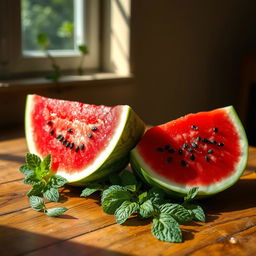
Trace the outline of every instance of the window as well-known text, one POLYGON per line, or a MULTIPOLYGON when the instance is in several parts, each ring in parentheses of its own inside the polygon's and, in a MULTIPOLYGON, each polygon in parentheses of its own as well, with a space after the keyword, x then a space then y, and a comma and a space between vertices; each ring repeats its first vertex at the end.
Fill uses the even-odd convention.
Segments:
POLYGON ((13 76, 25 75, 29 73, 43 72, 51 70, 51 65, 44 52, 40 51, 39 45, 37 42, 39 34, 45 36, 49 43, 47 50, 56 60, 61 69, 67 71, 76 69, 80 63, 81 57, 78 46, 85 43, 89 49, 89 53, 86 57, 83 67, 87 70, 97 70, 99 67, 99 31, 98 27, 99 21, 99 0, 46 0, 42 1, 36 0, 24 0, 16 1, 0 0, 0 10, 6 10, 2 14, 0 20, 0 77, 5 78, 13 76))

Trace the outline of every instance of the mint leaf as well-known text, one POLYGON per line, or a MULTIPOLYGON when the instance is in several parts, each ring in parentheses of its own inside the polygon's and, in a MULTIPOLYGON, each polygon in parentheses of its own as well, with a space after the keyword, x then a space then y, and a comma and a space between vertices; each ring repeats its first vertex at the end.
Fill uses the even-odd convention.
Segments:
POLYGON ((126 188, 124 189, 131 191, 132 192, 136 192, 137 188, 136 189, 136 185, 127 185, 123 187, 126 188))
POLYGON ((35 173, 36 172, 27 165, 24 165, 19 168, 20 172, 24 174, 25 176, 29 176, 35 173))
POLYGON ((68 181, 63 177, 59 175, 56 175, 52 176, 50 183, 50 186, 54 188, 58 188, 64 186, 68 181))
POLYGON ((121 183, 121 179, 117 173, 111 173, 109 176, 109 180, 112 185, 120 185, 121 183))
POLYGON ((103 189, 103 185, 94 183, 92 184, 87 185, 87 186, 82 192, 80 195, 82 197, 87 197, 91 195, 92 194, 97 191, 101 191, 103 189))
POLYGON ((151 229, 152 234, 158 239, 162 241, 171 242, 182 242, 182 233, 180 229, 179 225, 175 219, 170 215, 165 213, 161 213, 161 214, 153 219, 153 221, 151 229))
POLYGON ((194 187, 190 189, 187 194, 184 198, 185 203, 186 202, 191 201, 194 197, 195 199, 196 194, 197 195, 199 188, 200 187, 194 187))
POLYGON ((63 207, 57 207, 59 208, 55 208, 47 209, 46 214, 51 217, 58 217, 68 210, 67 208, 63 207))
POLYGON ((167 203, 159 206, 160 212, 162 213, 166 213, 171 215, 177 222, 181 224, 191 221, 192 219, 190 212, 184 207, 182 205, 171 203, 167 203))
POLYGON ((52 158, 50 154, 48 154, 43 160, 40 165, 41 169, 46 170, 48 170, 49 171, 51 167, 52 158))
POLYGON ((148 195, 147 191, 143 192, 138 196, 138 198, 140 204, 146 201, 148 197, 148 195))
POLYGON ((184 207, 188 210, 191 215, 191 217, 195 220, 197 220, 201 222, 205 222, 205 215, 204 211, 201 206, 193 204, 184 204, 184 207))
POLYGON ((104 212, 108 214, 114 214, 116 210, 124 201, 128 201, 131 199, 131 195, 129 191, 128 191, 122 187, 117 185, 113 185, 104 191, 102 195, 101 202, 103 209, 104 212))
POLYGON ((37 184, 40 182, 40 181, 34 173, 30 173, 32 174, 26 176, 24 180, 23 178, 23 183, 26 184, 32 185, 37 184))
POLYGON ((47 190, 43 192, 43 196, 48 200, 56 202, 59 200, 59 193, 57 189, 55 188, 51 188, 47 189, 47 190))
POLYGON ((30 168, 34 170, 36 170, 36 168, 40 167, 41 160, 38 156, 34 154, 28 153, 26 156, 26 162, 29 167, 30 168))
POLYGON ((29 191, 27 194, 27 196, 42 196, 42 192, 44 188, 45 185, 43 184, 45 183, 39 182, 33 186, 29 191))
POLYGON ((115 212, 115 218, 117 223, 120 224, 124 223, 127 219, 130 216, 138 210, 139 206, 136 202, 126 201, 124 201, 117 209, 115 212))
POLYGON ((165 194, 164 191, 159 189, 155 187, 151 188, 148 192, 148 199, 151 199, 152 203, 155 204, 160 204, 164 202, 164 198, 165 194))
POLYGON ((37 196, 31 196, 30 198, 30 202, 31 208, 37 211, 40 211, 45 209, 45 204, 42 198, 41 198, 37 196))
POLYGON ((124 170, 121 174, 120 176, 121 180, 123 186, 130 185, 136 185, 137 183, 137 181, 133 173, 129 172, 131 171, 124 170))
POLYGON ((140 205, 139 212, 140 216, 144 218, 148 218, 152 216, 153 214, 158 212, 158 211, 157 207, 153 205, 152 201, 150 199, 144 202, 144 203, 140 205))

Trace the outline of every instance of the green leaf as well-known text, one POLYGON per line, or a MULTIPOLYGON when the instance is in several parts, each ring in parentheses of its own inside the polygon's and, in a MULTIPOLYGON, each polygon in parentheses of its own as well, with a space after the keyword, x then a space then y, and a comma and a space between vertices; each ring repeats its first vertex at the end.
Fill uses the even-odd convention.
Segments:
POLYGON ((87 186, 82 192, 80 195, 82 197, 87 197, 94 193, 94 192, 101 191, 104 187, 103 185, 95 183, 91 184, 87 185, 87 186))
POLYGON ((144 192, 142 192, 138 197, 139 203, 141 204, 145 202, 147 200, 148 196, 148 192, 146 191, 144 192))
POLYGON ((26 156, 26 162, 29 168, 33 169, 31 170, 35 170, 39 167, 40 167, 41 160, 38 156, 34 154, 28 153, 26 156))
POLYGON ((44 189, 45 184, 41 182, 38 182, 40 183, 34 185, 29 191, 27 194, 27 196, 42 196, 42 192, 44 189))
POLYGON ((103 209, 104 212, 108 214, 114 214, 116 210, 124 201, 128 201, 131 199, 131 195, 129 191, 122 187, 117 185, 113 185, 104 191, 101 198, 101 202, 103 209))
POLYGON ((35 173, 36 172, 27 165, 24 165, 19 168, 20 172, 24 174, 25 176, 29 176, 35 173))
POLYGON ((35 174, 31 173, 33 174, 26 176, 24 180, 23 181, 24 184, 34 185, 39 183, 40 181, 35 174))
POLYGON ((40 165, 41 169, 46 170, 48 170, 49 171, 51 167, 52 158, 50 154, 48 154, 43 160, 40 165))
POLYGON ((115 218, 117 223, 120 224, 124 223, 127 219, 130 216, 138 210, 139 206, 136 202, 126 201, 124 201, 117 209, 115 212, 115 218))
POLYGON ((185 202, 190 201, 194 198, 195 198, 196 194, 197 195, 199 188, 200 187, 194 187, 190 189, 187 194, 184 198, 184 200, 185 202))
POLYGON ((78 47, 80 52, 84 55, 88 54, 89 52, 88 47, 85 45, 79 45, 79 47, 78 47))
POLYGON ((48 47, 50 43, 49 42, 48 36, 46 34, 42 33, 41 33, 37 35, 37 44, 44 50, 48 47))
POLYGON ((154 218, 153 221, 151 229, 152 234, 158 239, 162 241, 170 242, 174 243, 175 242, 182 242, 182 233, 180 229, 179 225, 175 219, 170 215, 165 213, 161 213, 159 216, 154 218))
POLYGON ((178 204, 171 203, 167 203, 159 206, 160 212, 162 213, 166 213, 171 215, 178 223, 183 224, 192 220, 192 218, 190 212, 185 208, 182 205, 178 204))
POLYGON ((164 198, 165 194, 163 190, 153 187, 154 188, 151 188, 148 192, 148 199, 151 199, 152 203, 155 204, 160 204, 164 202, 164 198))
POLYGON ((41 198, 37 196, 31 196, 30 198, 30 202, 31 208, 37 211, 40 211, 45 209, 45 204, 42 198, 41 198))
POLYGON ((51 217, 58 217, 68 210, 67 208, 63 207, 57 207, 59 208, 55 208, 47 209, 46 214, 51 217))
POLYGON ((184 203, 184 207, 188 210, 191 215, 193 219, 201 222, 205 222, 205 215, 204 211, 201 206, 193 204, 187 204, 189 203, 185 204, 184 203))
POLYGON ((127 185, 123 187, 126 187, 124 188, 132 192, 136 192, 137 188, 136 189, 136 185, 127 185))
POLYGON ((67 179, 66 179, 63 177, 59 175, 56 175, 52 176, 50 183, 50 186, 54 188, 58 188, 63 186, 68 182, 67 179))
POLYGON ((123 186, 130 185, 136 185, 137 183, 137 181, 133 173, 129 171, 125 170, 121 173, 120 177, 121 179, 121 181, 123 186))
POLYGON ((158 213, 158 209, 157 207, 153 205, 152 201, 150 199, 144 202, 144 203, 140 205, 139 212, 140 216, 144 218, 148 218, 150 217, 154 215, 152 214, 158 213))
POLYGON ((47 190, 43 192, 43 196, 48 200, 56 202, 59 200, 59 193, 57 189, 55 188, 51 188, 47 189, 47 190))
POLYGON ((109 180, 112 185, 121 185, 122 181, 121 183, 121 179, 120 176, 116 173, 111 173, 109 176, 109 180))

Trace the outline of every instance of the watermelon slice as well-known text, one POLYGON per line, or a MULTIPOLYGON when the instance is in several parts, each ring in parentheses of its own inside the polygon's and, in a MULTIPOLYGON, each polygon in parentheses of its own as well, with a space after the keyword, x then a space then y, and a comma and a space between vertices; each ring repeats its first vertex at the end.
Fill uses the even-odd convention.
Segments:
POLYGON ((30 152, 38 155, 43 158, 48 154, 52 155, 52 171, 66 178, 68 182, 76 185, 80 185, 106 176, 111 172, 120 170, 126 166, 129 161, 129 152, 136 144, 144 132, 144 124, 130 107, 126 105, 120 105, 113 107, 92 105, 69 101, 46 98, 36 95, 28 95, 27 98, 25 120, 26 136, 28 147, 30 152))
POLYGON ((204 196, 214 194, 224 190, 234 184, 240 177, 246 165, 248 153, 248 144, 245 132, 241 123, 233 107, 229 106, 208 112, 202 112, 185 116, 173 121, 152 128, 147 131, 139 143, 131 152, 131 164, 133 169, 145 180, 151 184, 162 188, 177 196, 182 196, 187 193, 191 187, 199 187, 199 191, 198 195, 204 196))

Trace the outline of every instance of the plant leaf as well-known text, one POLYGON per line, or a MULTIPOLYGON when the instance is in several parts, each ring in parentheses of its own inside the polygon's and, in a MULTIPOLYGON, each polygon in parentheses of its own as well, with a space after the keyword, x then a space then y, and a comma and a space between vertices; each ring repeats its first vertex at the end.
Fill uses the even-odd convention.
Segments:
POLYGON ((162 241, 170 242, 174 243, 175 242, 182 242, 182 233, 180 229, 179 225, 175 219, 170 215, 166 213, 161 213, 161 214, 153 219, 153 221, 151 229, 152 234, 158 239, 162 241))
POLYGON ((44 209, 45 208, 45 204, 42 198, 41 198, 37 196, 31 196, 30 198, 30 202, 31 208, 37 211, 40 211, 44 209))
POLYGON ((24 174, 25 176, 29 176, 35 173, 36 172, 27 165, 24 165, 19 168, 20 172, 24 174))
POLYGON ((189 212, 194 220, 197 220, 201 222, 205 222, 205 215, 204 211, 201 206, 193 204, 187 204, 189 203, 185 204, 184 205, 184 206, 189 212))
POLYGON ((44 189, 44 185, 45 187, 44 183, 40 182, 36 184, 29 190, 29 193, 28 191, 27 196, 42 196, 42 192, 44 189))
POLYGON ((122 187, 117 185, 113 185, 103 192, 101 199, 101 203, 103 208, 103 211, 108 214, 114 214, 116 210, 124 201, 128 201, 131 199, 131 195, 129 191, 122 187))
POLYGON ((149 198, 148 200, 144 202, 144 203, 140 205, 139 212, 140 216, 144 218, 148 218, 152 216, 154 213, 158 212, 158 211, 157 207, 153 205, 152 201, 149 198))
POLYGON ((142 192, 138 197, 139 202, 140 204, 144 203, 147 199, 148 198, 148 194, 146 190, 145 192, 142 192))
POLYGON ((136 185, 137 183, 137 181, 133 173, 129 171, 125 170, 121 173, 120 177, 121 179, 121 181, 123 186, 130 185, 136 185))
POLYGON ((50 186, 54 188, 58 188, 64 186, 68 181, 63 177, 59 175, 56 175, 52 176, 50 183, 50 186))
POLYGON ((48 200, 56 202, 59 200, 59 193, 57 189, 55 188, 51 188, 47 189, 47 190, 43 192, 43 196, 48 200))
POLYGON ((80 195, 82 197, 87 197, 91 195, 92 194, 97 191, 101 191, 104 187, 103 185, 95 183, 91 184, 87 185, 87 186, 82 192, 80 195))
POLYGON ((151 188, 148 192, 148 199, 151 199, 152 203, 155 204, 160 204, 164 202, 164 198, 165 194, 164 191, 159 189, 155 187, 151 188))
POLYGON ((183 224, 192 220, 191 214, 190 213, 186 208, 179 204, 170 203, 166 203, 159 206, 160 212, 162 213, 166 213, 171 215, 178 223, 183 224))
POLYGON ((84 55, 88 54, 89 52, 88 47, 85 45, 79 45, 79 47, 78 47, 80 52, 84 55))
POLYGON ((194 197, 195 199, 196 194, 197 195, 199 188, 200 187, 194 187, 190 189, 187 194, 184 198, 185 203, 186 202, 191 201, 194 197))
POLYGON ((115 212, 115 218, 117 223, 120 224, 124 223, 127 219, 130 216, 138 210, 139 206, 136 202, 126 201, 124 201, 117 209, 115 212))
POLYGON ((39 167, 40 167, 41 160, 38 156, 34 154, 28 153, 26 156, 26 162, 29 168, 33 169, 31 170, 35 170, 39 167))
POLYGON ((58 217, 68 210, 67 208, 63 207, 59 207, 57 208, 53 208, 47 209, 46 214, 51 217, 58 217))
POLYGON ((34 173, 32 173, 32 174, 25 177, 25 179, 23 179, 23 183, 25 184, 34 185, 39 183, 40 181, 34 173))
POLYGON ((51 167, 52 158, 50 154, 48 154, 43 160, 40 165, 41 169, 46 170, 48 170, 49 171, 51 167))

